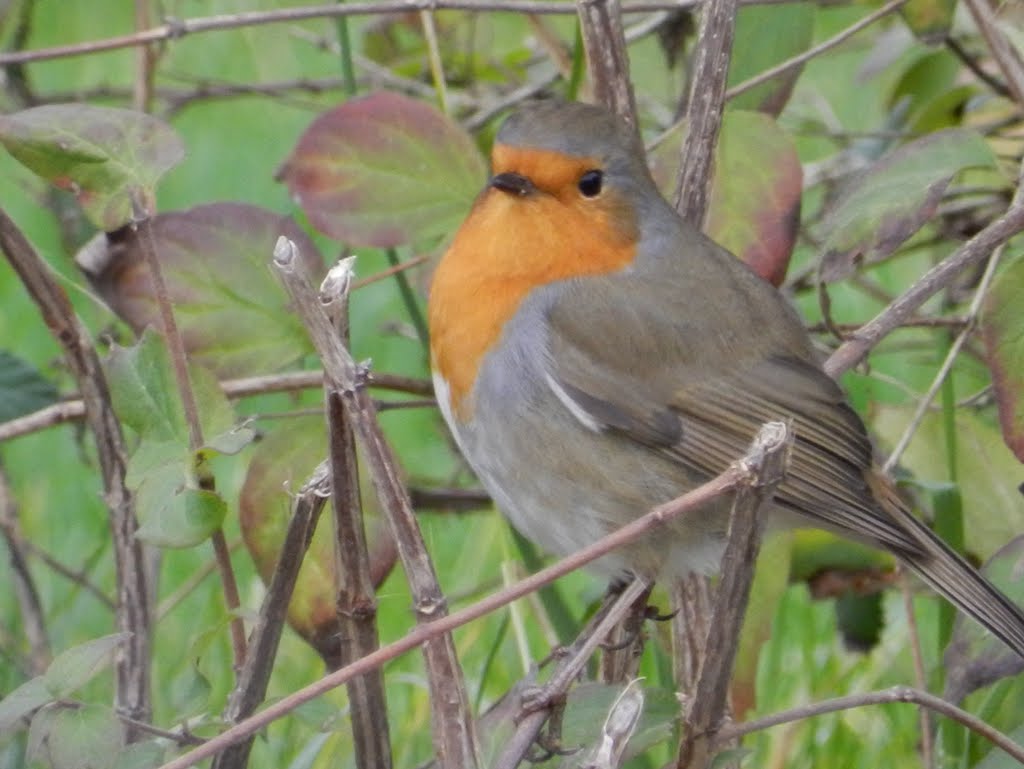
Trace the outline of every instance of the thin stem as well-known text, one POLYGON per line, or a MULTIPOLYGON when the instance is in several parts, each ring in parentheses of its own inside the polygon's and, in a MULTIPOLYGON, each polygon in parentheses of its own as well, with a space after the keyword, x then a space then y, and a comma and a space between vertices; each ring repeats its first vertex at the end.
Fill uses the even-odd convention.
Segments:
MULTIPOLYGON (((269 393, 322 388, 323 371, 311 370, 250 377, 232 380, 224 380, 219 383, 226 396, 233 399, 269 393)), ((81 420, 85 414, 84 402, 76 399, 66 401, 46 407, 30 414, 0 424, 0 442, 42 430, 65 422, 81 420)), ((428 397, 433 395, 432 385, 429 380, 374 371, 368 385, 372 387, 428 397)))
POLYGON ((635 540, 678 516, 699 508, 734 489, 748 477, 748 471, 738 462, 717 477, 671 502, 662 505, 598 541, 498 592, 490 595, 474 604, 427 623, 417 625, 404 637, 349 665, 279 700, 253 716, 237 724, 195 749, 163 765, 160 769, 186 769, 258 731, 307 702, 345 683, 352 678, 374 669, 405 653, 509 604, 627 543, 635 540))
POLYGON ((831 355, 824 365, 824 369, 830 376, 837 377, 863 360, 878 342, 910 317, 935 293, 948 285, 966 268, 988 257, 993 250, 1024 229, 1024 205, 1017 204, 1010 207, 1003 216, 994 221, 955 252, 931 269, 873 319, 858 330, 831 355))
POLYGON ((891 0, 880 8, 835 35, 805 51, 778 64, 734 86, 726 91, 725 98, 729 100, 768 81, 777 76, 784 73, 837 46, 862 30, 896 10, 907 2, 907 0, 891 0))
POLYGON ((980 735, 1018 761, 1024 762, 1024 748, 974 715, 930 693, 904 686, 896 686, 884 690, 841 697, 796 708, 744 723, 725 726, 716 733, 714 738, 716 744, 723 744, 749 734, 776 726, 835 712, 873 705, 896 703, 911 703, 928 708, 952 719, 980 735))
MULTIPOLYGON (((240 598, 234 572, 231 564, 230 549, 222 528, 217 528, 211 535, 211 543, 213 547, 217 567, 220 574, 226 605, 229 611, 236 611, 240 606, 240 598)), ((235 670, 239 670, 246 658, 246 640, 244 623, 241 617, 235 616, 231 619, 230 626, 234 658, 235 670)))
MULTIPOLYGON (((336 34, 339 51, 339 58, 342 74, 343 91, 350 97, 355 96, 357 92, 357 82, 355 72, 353 50, 347 16, 338 16, 335 21, 336 34)), ((346 0, 338 0, 339 5, 346 0)))
POLYGON ((427 47, 429 64, 439 107, 442 113, 446 115, 450 114, 450 108, 446 80, 435 23, 433 12, 429 10, 421 10, 420 15, 420 20, 427 47))
MULTIPOLYGON (((195 454, 205 444, 195 394, 192 387, 184 342, 174 316, 172 304, 163 275, 152 230, 152 219, 139 198, 133 195, 132 203, 139 235, 139 243, 146 262, 177 387, 189 433, 190 450, 195 454)), ((238 614, 240 600, 229 549, 222 529, 219 528, 210 535, 221 578, 226 607, 233 616, 230 622, 235 671, 240 670, 245 660, 246 646, 244 622, 238 614)), ((215 491, 214 476, 200 470, 197 484, 205 490, 215 491)))
POLYGON ((416 292, 413 288, 402 266, 409 262, 401 262, 396 249, 390 248, 385 251, 403 302, 420 341, 425 347, 429 342, 429 333, 424 315, 419 303, 416 292))
MULTIPOLYGON (((0 52, 0 66, 77 56, 179 39, 185 35, 280 23, 291 23, 310 19, 448 9, 456 9, 474 12, 499 12, 565 15, 577 12, 573 5, 555 0, 406 0, 382 0, 378 2, 353 2, 342 5, 322 5, 218 15, 184 20, 174 20, 153 28, 132 34, 73 44, 23 51, 0 52)), ((692 9, 701 5, 701 0, 657 0, 631 3, 622 10, 627 13, 648 13, 653 11, 692 9)), ((766 4, 786 2, 791 0, 747 0, 752 4, 766 4)))

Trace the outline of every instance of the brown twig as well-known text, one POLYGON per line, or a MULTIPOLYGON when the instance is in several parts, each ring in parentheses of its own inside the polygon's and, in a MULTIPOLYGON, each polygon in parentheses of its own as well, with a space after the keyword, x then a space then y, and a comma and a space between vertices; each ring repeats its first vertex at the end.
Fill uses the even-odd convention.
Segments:
POLYGON ((1024 204, 1010 207, 1004 215, 990 224, 951 255, 931 269, 873 319, 851 335, 825 362, 824 369, 831 377, 837 377, 860 362, 880 340, 910 317, 934 294, 951 283, 962 271, 986 258, 996 248, 1024 229, 1024 204))
MULTIPOLYGON (((179 39, 185 35, 280 23, 291 23, 311 19, 449 9, 476 12, 498 12, 544 14, 569 14, 577 12, 573 6, 558 0, 382 0, 332 5, 312 6, 211 16, 184 20, 176 19, 142 32, 81 43, 24 51, 0 52, 0 66, 77 56, 179 39)), ((646 13, 662 10, 682 10, 699 6, 702 0, 638 0, 623 7, 623 13, 646 13)), ((782 3, 791 0, 747 0, 753 4, 782 3)))
MULTIPOLYGON (((905 569, 898 565, 899 586, 908 622, 911 658, 913 665, 915 684, 919 689, 923 689, 928 685, 919 628, 914 611, 912 593, 905 569)), ((935 769, 935 761, 933 740, 934 734, 930 712, 925 708, 920 708, 919 712, 921 757, 924 769, 935 769)))
POLYGON ((986 41, 993 58, 1003 74, 1007 87, 1019 107, 1024 107, 1024 59, 998 26, 993 7, 985 0, 964 0, 979 30, 986 41))
MULTIPOLYGON (((312 371, 288 372, 221 381, 220 385, 226 396, 235 399, 254 395, 322 387, 323 375, 318 369, 312 371)), ((63 423, 82 419, 85 412, 82 400, 73 399, 49 406, 27 415, 0 424, 0 442, 42 430, 63 423)), ((432 385, 429 380, 385 373, 374 372, 368 384, 373 387, 429 397, 433 395, 432 385)))
POLYGON ((648 602, 651 590, 649 590, 634 601, 622 622, 611 631, 603 640, 603 652, 600 659, 598 677, 601 682, 609 684, 618 684, 625 683, 636 678, 644 644, 643 626, 648 617, 648 602))
POLYGON ((671 589, 671 601, 676 613, 672 620, 672 649, 673 673, 677 689, 681 692, 692 692, 696 687, 701 663, 705 657, 713 604, 713 589, 709 579, 704 575, 690 574, 686 578, 675 580, 671 589))
POLYGON ((480 510, 489 508, 493 503, 490 496, 486 491, 474 489, 460 489, 456 488, 440 489, 417 487, 410 487, 409 492, 412 503, 415 508, 459 513, 480 510))
POLYGON ((738 490, 730 515, 728 542, 722 558, 721 581, 716 592, 704 657, 685 718, 685 735, 680 745, 677 761, 679 769, 705 769, 712 759, 712 735, 725 718, 728 705, 728 687, 739 643, 739 633, 745 614, 760 541, 759 513, 770 501, 787 468, 789 451, 793 440, 792 432, 784 423, 767 424, 758 435, 745 460, 753 477, 738 490))
MULTIPOLYGON (((178 585, 173 592, 163 598, 156 607, 155 616, 155 623, 158 624, 178 605, 186 598, 190 596, 199 585, 218 570, 216 559, 211 558, 200 567, 189 574, 187 578, 178 585)), ((233 552, 240 548, 244 540, 240 537, 229 543, 229 550, 233 552)))
POLYGON ((840 32, 803 52, 784 61, 728 89, 725 93, 725 99, 729 100, 770 80, 775 77, 803 64, 808 61, 837 46, 867 27, 898 9, 908 0, 891 0, 886 4, 840 32))
POLYGON ((607 604, 604 611, 595 616, 570 647, 540 694, 536 695, 540 706, 532 705, 525 716, 518 719, 515 732, 506 742, 500 755, 490 769, 515 769, 537 739, 544 724, 552 712, 552 704, 565 696, 570 686, 605 637, 624 620, 633 605, 650 590, 651 586, 641 579, 634 578, 622 593, 607 604))
POLYGON ((728 725, 720 729, 714 737, 715 745, 724 745, 745 735, 780 725, 835 712, 873 705, 896 703, 910 703, 928 708, 957 722, 980 735, 1018 761, 1024 763, 1024 748, 976 716, 933 694, 904 686, 895 686, 884 690, 841 697, 807 705, 743 723, 728 725))
POLYGON ((36 586, 29 569, 24 545, 25 541, 19 524, 17 507, 4 470, 0 465, 0 527, 7 545, 14 589, 18 601, 24 634, 29 646, 29 657, 32 675, 40 675, 45 671, 53 657, 46 628, 45 616, 36 586))
POLYGON ((67 566, 45 550, 27 539, 24 539, 21 544, 24 551, 29 555, 38 559, 48 568, 94 596, 102 605, 112 611, 116 611, 116 601, 109 596, 87 576, 87 570, 92 564, 87 561, 85 568, 75 569, 67 566))
POLYGON ((947 36, 944 41, 947 48, 980 80, 999 96, 1011 97, 1010 89, 1002 82, 987 72, 971 54, 952 36, 947 36))
MULTIPOLYGON (((326 465, 321 465, 313 473, 296 496, 272 577, 250 637, 249 654, 239 669, 236 683, 224 712, 224 719, 230 723, 237 723, 250 716, 264 700, 286 617, 288 607, 304 557, 312 540, 321 512, 330 494, 330 476, 326 465)), ((214 769, 233 769, 247 765, 252 743, 251 737, 230 746, 217 756, 213 764, 214 769)))
POLYGON ((681 216, 698 228, 702 228, 707 209, 713 170, 712 166, 723 114, 727 78, 734 35, 738 0, 710 0, 702 7, 699 37, 687 115, 688 126, 686 136, 681 148, 681 161, 676 188, 674 206, 681 216))
MULTIPOLYGON (((67 363, 76 378, 84 403, 86 421, 95 439, 114 544, 114 555, 118 589, 117 628, 129 636, 115 660, 115 703, 118 712, 140 721, 149 721, 151 716, 150 662, 151 622, 146 568, 141 543, 134 538, 137 527, 132 494, 125 485, 127 454, 118 420, 113 410, 106 379, 91 340, 51 271, 7 214, 0 208, 0 246, 36 304, 55 339, 62 345, 67 363)), ((129 730, 128 739, 133 740, 139 735, 129 730)))
MULTIPOLYGON (((376 651, 380 646, 377 624, 377 603, 364 524, 357 459, 355 429, 339 395, 333 391, 329 380, 324 380, 334 527, 334 551, 337 583, 338 655, 328 662, 328 670, 338 669, 376 651)), ((356 765, 362 769, 388 769, 393 765, 384 681, 380 668, 346 682, 356 765)), ((348 346, 348 292, 352 282, 351 257, 335 266, 321 285, 320 300, 327 313, 334 317, 339 338, 348 346)))
POLYGON ((653 510, 594 543, 500 591, 464 608, 429 622, 417 625, 404 637, 353 663, 279 700, 253 716, 235 725, 198 748, 163 765, 158 769, 186 769, 258 731, 307 702, 343 684, 354 676, 360 675, 430 641, 513 602, 668 523, 675 518, 702 507, 717 498, 735 489, 749 478, 750 474, 744 462, 736 462, 720 475, 697 488, 653 510))
MULTIPOLYGON (((132 101, 132 106, 136 111, 147 112, 151 111, 154 88, 156 64, 159 57, 157 47, 153 44, 136 48, 136 71, 133 84, 132 101)), ((150 27, 152 23, 152 11, 150 0, 135 0, 135 30, 144 30, 150 27)))
MULTIPOLYGON (((184 340, 178 328, 156 247, 156 242, 153 234, 151 214, 134 194, 132 200, 134 225, 138 233, 138 242, 146 263, 161 326, 189 433, 189 448, 194 453, 199 451, 205 443, 195 394, 190 377, 184 340)), ((233 615, 229 625, 234 657, 234 669, 239 670, 245 662, 246 644, 244 621, 238 614, 240 603, 238 588, 230 558, 230 551, 222 528, 218 527, 211 535, 211 542, 220 573, 227 611, 233 615)), ((198 485, 206 491, 215 491, 215 481, 212 474, 206 473, 197 478, 198 485)))
POLYGON ((636 103, 629 74, 629 59, 622 25, 622 11, 619 0, 577 0, 576 4, 579 16, 580 30, 587 57, 590 80, 595 100, 625 119, 635 130, 639 131, 636 103))
MULTIPOLYGON (((356 431, 381 506, 389 522, 412 594, 417 622, 421 625, 436 622, 447 615, 447 606, 392 452, 381 430, 370 398, 355 363, 337 336, 320 300, 299 269, 296 244, 282 237, 275 248, 274 265, 321 358, 329 387, 339 395, 356 431)), ((441 768, 473 769, 478 751, 468 698, 451 636, 446 634, 427 642, 423 648, 430 695, 435 751, 441 768)))

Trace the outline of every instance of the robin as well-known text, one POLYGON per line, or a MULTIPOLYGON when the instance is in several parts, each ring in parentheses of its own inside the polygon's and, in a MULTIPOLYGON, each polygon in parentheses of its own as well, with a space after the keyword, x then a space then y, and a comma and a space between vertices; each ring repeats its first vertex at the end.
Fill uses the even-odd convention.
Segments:
MULTIPOLYGON (((524 536, 551 552, 564 555, 594 541, 654 507, 714 477, 745 452, 762 423, 790 419, 796 431, 788 476, 777 488, 771 516, 831 530, 894 553, 942 595, 1024 657, 1024 613, 908 510, 875 464, 865 428, 836 383, 823 372, 807 331, 784 297, 739 260, 684 221, 659 193, 646 167, 642 144, 630 127, 602 107, 547 101, 514 112, 499 130, 492 152, 492 175, 435 271, 430 294, 431 359, 438 403, 461 451, 499 506, 524 536)), ((715 571, 725 544, 731 501, 722 500, 598 561, 598 568, 611 576, 632 573, 652 579, 715 571)))

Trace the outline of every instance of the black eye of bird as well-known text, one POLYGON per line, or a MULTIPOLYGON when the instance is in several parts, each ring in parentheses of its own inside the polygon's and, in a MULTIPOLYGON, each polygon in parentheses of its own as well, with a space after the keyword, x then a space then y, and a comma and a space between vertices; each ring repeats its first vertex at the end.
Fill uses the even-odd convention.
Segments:
POLYGON ((589 170, 582 175, 578 183, 578 188, 583 196, 590 198, 596 197, 602 191, 603 177, 603 173, 599 170, 589 170))

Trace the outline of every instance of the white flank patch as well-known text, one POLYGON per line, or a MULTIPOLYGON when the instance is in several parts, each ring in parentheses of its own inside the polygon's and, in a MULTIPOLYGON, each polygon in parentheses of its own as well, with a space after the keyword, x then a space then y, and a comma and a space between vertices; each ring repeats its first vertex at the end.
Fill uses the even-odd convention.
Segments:
POLYGON ((559 400, 580 423, 587 428, 594 432, 601 432, 604 426, 579 405, 549 373, 545 373, 545 377, 549 386, 559 400))

